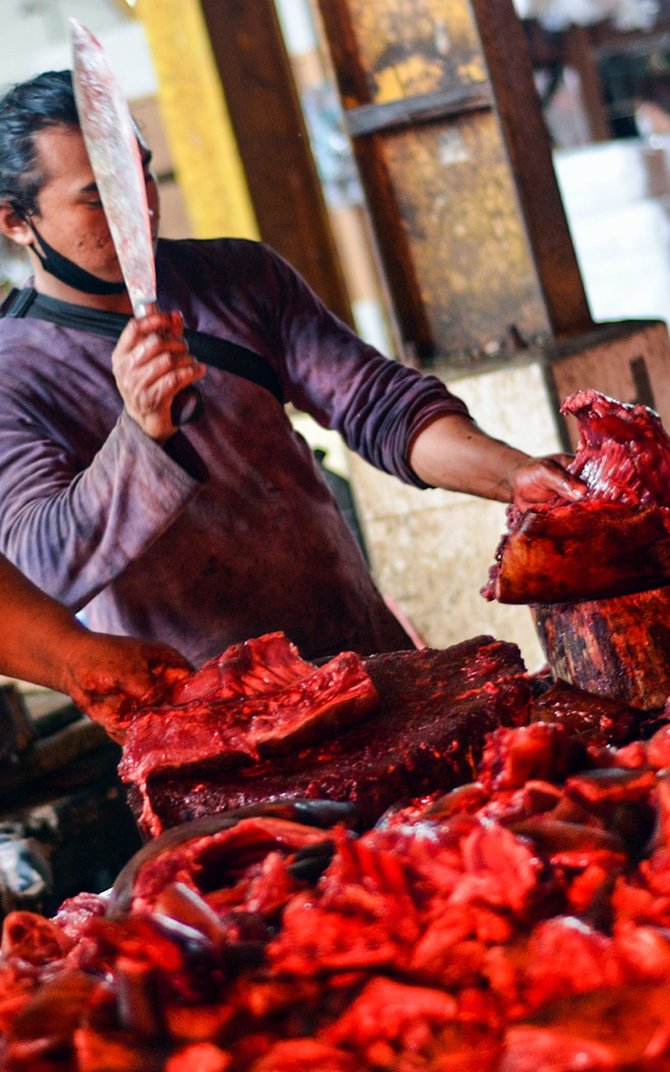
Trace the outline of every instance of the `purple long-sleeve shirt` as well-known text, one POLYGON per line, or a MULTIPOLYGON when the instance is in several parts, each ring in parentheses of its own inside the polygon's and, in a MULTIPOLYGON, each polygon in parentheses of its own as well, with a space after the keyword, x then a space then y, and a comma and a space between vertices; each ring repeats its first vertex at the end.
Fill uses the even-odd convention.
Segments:
MULTIPOLYGON (((40 587, 76 611, 85 608, 86 622, 96 630, 155 638, 174 645, 197 666, 233 642, 281 629, 312 659, 348 648, 365 653, 409 645, 375 587, 359 549, 317 469, 310 450, 269 390, 211 366, 200 385, 205 415, 173 438, 174 448, 184 436, 207 470, 183 464, 183 454, 157 446, 126 414, 111 371, 112 339, 38 319, 0 319, 0 549, 40 587)), ((236 342, 258 352, 277 372, 288 401, 342 435, 349 447, 375 466, 421 487, 407 463, 407 446, 418 431, 440 414, 468 411, 435 377, 422 375, 380 355, 331 314, 289 265, 264 245, 241 240, 160 241, 157 253, 158 299, 163 309, 181 308, 187 326, 236 342)))

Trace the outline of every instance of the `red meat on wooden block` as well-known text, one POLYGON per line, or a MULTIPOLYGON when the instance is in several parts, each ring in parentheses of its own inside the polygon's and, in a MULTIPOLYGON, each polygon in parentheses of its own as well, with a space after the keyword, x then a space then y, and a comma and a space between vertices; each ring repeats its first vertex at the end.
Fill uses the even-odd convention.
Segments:
POLYGON ((378 704, 378 695, 359 655, 345 651, 318 668, 300 658, 297 648, 282 634, 274 633, 233 646, 173 688, 173 706, 137 712, 128 726, 119 772, 123 780, 132 782, 143 802, 139 823, 144 831, 156 835, 163 826, 151 804, 147 789, 149 781, 172 771, 188 771, 196 781, 204 771, 215 770, 219 778, 228 769, 299 748, 368 715, 378 704))
POLYGON ((569 471, 583 481, 587 489, 582 500, 574 503, 558 497, 523 512, 512 506, 508 512, 508 530, 500 544, 483 595, 505 603, 565 603, 580 600, 605 598, 655 588, 670 582, 670 441, 657 414, 647 407, 618 402, 593 390, 577 392, 565 401, 560 412, 577 418, 580 440, 569 471))
MULTIPOLYGON (((202 726, 210 725, 210 738, 198 733, 189 739, 190 725, 178 711, 152 714, 152 729, 159 730, 162 718, 164 747, 161 762, 151 768, 136 750, 144 737, 141 727, 128 743, 120 770, 129 787, 129 800, 144 832, 151 834, 189 819, 261 802, 300 798, 348 801, 355 805, 362 825, 368 825, 398 800, 422 793, 448 789, 471 779, 486 733, 500 725, 525 721, 531 690, 517 646, 482 635, 441 651, 429 649, 371 656, 360 663, 379 702, 353 724, 335 726, 327 719, 312 722, 313 740, 302 748, 296 738, 287 737, 288 753, 280 757, 242 754, 238 743, 227 744, 225 725, 215 726, 221 716, 214 704, 202 717, 202 726)), ((253 704, 257 718, 268 698, 255 697, 253 704)))

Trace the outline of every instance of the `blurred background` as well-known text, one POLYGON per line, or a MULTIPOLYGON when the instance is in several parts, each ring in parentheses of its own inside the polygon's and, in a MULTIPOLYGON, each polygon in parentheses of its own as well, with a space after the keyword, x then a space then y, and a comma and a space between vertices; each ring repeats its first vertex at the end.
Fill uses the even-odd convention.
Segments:
MULTIPOLYGON (((670 132, 670 0, 514 0, 523 24, 544 116, 552 141, 556 170, 595 320, 619 316, 670 316, 670 234, 667 214, 670 132)), ((167 86, 161 99, 157 70, 170 36, 183 31, 183 49, 196 47, 191 0, 179 5, 123 0, 4 0, 0 60, 3 84, 8 85, 43 70, 70 66, 68 17, 77 18, 100 38, 153 148, 161 184, 164 234, 170 238, 203 233, 258 233, 252 210, 237 201, 226 206, 226 187, 220 188, 219 205, 205 204, 204 178, 195 192, 175 162, 182 137, 167 86)), ((276 8, 352 300, 357 327, 384 349, 391 346, 380 303, 373 259, 358 208, 363 200, 353 155, 342 120, 341 107, 317 5, 309 0, 277 0, 276 8)), ((5 244, 0 247, 0 276, 4 285, 21 278, 22 266, 5 244)), ((233 0, 221 0, 213 7, 225 33, 226 9, 238 7, 233 0)), ((249 25, 264 14, 251 0, 249 25)), ((408 0, 405 13, 410 20, 415 6, 408 0)))

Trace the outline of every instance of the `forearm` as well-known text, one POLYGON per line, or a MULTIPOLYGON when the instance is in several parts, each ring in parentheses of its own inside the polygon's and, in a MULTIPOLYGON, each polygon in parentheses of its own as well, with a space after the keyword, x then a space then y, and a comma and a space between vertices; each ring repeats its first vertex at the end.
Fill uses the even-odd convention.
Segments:
POLYGON ((418 477, 428 485, 509 503, 513 490, 509 474, 518 466, 529 460, 529 455, 487 435, 469 418, 460 414, 450 414, 433 421, 417 435, 409 451, 409 464, 418 477))
POLYGON ((69 666, 86 632, 68 610, 42 592, 0 555, 0 605, 4 622, 0 644, 0 673, 64 692, 68 691, 71 676, 69 666))
POLYGON ((34 475, 30 481, 20 477, 17 467, 5 466, 0 472, 0 549, 39 587, 72 608, 81 608, 153 544, 199 491, 201 484, 147 437, 124 414, 85 470, 78 473, 60 457, 56 447, 43 441, 24 444, 27 467, 34 475))
POLYGON ((571 475, 566 468, 570 460, 569 455, 559 453, 542 457, 534 457, 484 433, 468 417, 454 414, 438 418, 421 431, 410 446, 409 463, 416 475, 428 485, 503 502, 512 502, 521 509, 527 509, 535 504, 549 501, 555 496, 576 501, 582 498, 585 489, 582 481, 571 475))
POLYGON ((128 720, 136 708, 161 704, 168 697, 171 683, 189 674, 192 668, 179 652, 158 642, 93 633, 81 626, 68 610, 46 595, 0 555, 0 602, 5 625, 0 635, 0 673, 44 686, 69 695, 81 710, 100 723, 115 740, 123 741, 128 720))

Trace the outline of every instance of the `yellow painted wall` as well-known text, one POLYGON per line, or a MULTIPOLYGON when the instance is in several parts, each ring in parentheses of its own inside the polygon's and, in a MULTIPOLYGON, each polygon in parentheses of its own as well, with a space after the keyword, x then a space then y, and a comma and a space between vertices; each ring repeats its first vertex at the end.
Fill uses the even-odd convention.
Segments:
POLYGON ((177 176, 190 218, 193 236, 201 238, 225 236, 258 238, 258 229, 244 173, 200 6, 197 0, 137 0, 135 10, 145 29, 156 73, 160 108, 177 176))

